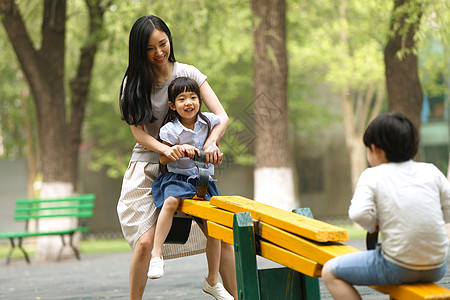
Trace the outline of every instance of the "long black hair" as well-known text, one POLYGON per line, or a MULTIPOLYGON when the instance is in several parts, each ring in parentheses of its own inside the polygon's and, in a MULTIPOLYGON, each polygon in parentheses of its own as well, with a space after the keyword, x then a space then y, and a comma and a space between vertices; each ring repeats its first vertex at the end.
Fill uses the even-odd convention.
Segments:
POLYGON ((134 24, 130 32, 129 41, 129 63, 121 85, 120 100, 121 118, 130 125, 141 125, 149 123, 155 120, 152 109, 151 97, 151 93, 154 82, 154 74, 148 61, 147 56, 147 49, 150 36, 155 29, 165 32, 168 37, 170 45, 170 52, 168 60, 171 62, 176 62, 173 50, 172 37, 170 30, 163 20, 156 16, 152 15, 139 18, 134 24))
MULTIPOLYGON (((202 102, 202 98, 200 92, 200 88, 196 81, 190 78, 186 77, 178 77, 171 82, 168 88, 168 94, 169 102, 175 104, 175 100, 178 95, 184 92, 193 92, 198 96, 199 100, 199 110, 196 114, 207 123, 207 138, 210 134, 211 130, 211 122, 201 111, 202 102)), ((167 123, 181 118, 176 110, 169 109, 162 124, 163 127, 167 123)))

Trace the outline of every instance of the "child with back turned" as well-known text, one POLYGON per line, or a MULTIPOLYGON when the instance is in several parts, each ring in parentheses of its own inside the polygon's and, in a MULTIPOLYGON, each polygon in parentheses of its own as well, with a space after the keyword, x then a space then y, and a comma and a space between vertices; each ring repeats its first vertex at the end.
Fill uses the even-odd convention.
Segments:
MULTIPOLYGON (((170 230, 174 214, 181 200, 193 198, 196 194, 199 173, 193 161, 195 153, 199 154, 213 127, 220 123, 220 117, 212 113, 201 113, 202 100, 199 87, 196 81, 187 77, 178 77, 171 82, 168 88, 169 110, 160 130, 159 136, 163 143, 179 151, 178 159, 173 160, 164 155, 160 154, 160 164, 167 165, 168 172, 161 174, 152 184, 154 202, 157 208, 161 209, 156 225, 154 241, 148 275, 149 279, 156 279, 164 276, 164 261, 162 257, 162 246, 170 230)), ((221 241, 207 235, 206 222, 202 221, 202 228, 207 236, 206 252, 208 263, 208 275, 204 280, 203 291, 211 295, 218 300, 230 300, 234 299, 227 291, 219 280, 219 272, 221 252, 221 241)), ((210 176, 205 200, 209 200, 213 196, 219 195, 219 190, 210 176)), ((210 175, 214 175, 214 165, 208 165, 210 175)))
POLYGON ((386 113, 380 115, 370 123, 364 134, 363 140, 367 150, 367 158, 371 168, 366 169, 359 178, 349 209, 349 217, 370 233, 380 230, 382 238, 381 248, 348 254, 331 259, 324 265, 322 276, 325 284, 334 299, 362 299, 353 285, 388 285, 439 281, 446 273, 446 257, 448 250, 448 239, 445 224, 450 222, 450 183, 442 173, 432 164, 416 162, 412 160, 417 152, 419 142, 417 130, 408 118, 398 113, 386 113))

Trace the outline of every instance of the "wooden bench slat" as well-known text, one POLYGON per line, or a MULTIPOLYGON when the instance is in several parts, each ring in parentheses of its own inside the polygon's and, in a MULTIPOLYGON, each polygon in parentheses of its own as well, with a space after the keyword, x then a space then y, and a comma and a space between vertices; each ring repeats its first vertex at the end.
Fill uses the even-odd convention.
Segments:
POLYGON ((93 212, 89 212, 83 213, 85 212, 82 212, 78 213, 64 213, 58 214, 38 215, 18 215, 13 218, 16 220, 22 220, 35 219, 48 218, 67 217, 87 218, 91 217, 93 214, 93 212))
POLYGON ((320 277, 321 273, 322 266, 314 261, 308 259, 287 250, 279 247, 268 242, 260 241, 261 256, 263 257, 285 266, 291 269, 302 273, 311 277, 320 277))
POLYGON ((17 199, 15 203, 18 204, 34 204, 45 203, 60 202, 69 201, 90 202, 94 202, 95 200, 95 194, 83 194, 79 195, 71 196, 63 198, 42 199, 31 199, 23 198, 17 199))
POLYGON ((306 217, 281 209, 267 205, 239 196, 216 196, 211 199, 211 205, 236 213, 241 212, 250 212, 253 219, 260 220, 266 223, 282 229, 305 237, 319 242, 338 241, 344 241, 348 240, 348 234, 346 230, 330 224, 314 219, 306 217))
POLYGON ((23 237, 21 238, 37 236, 56 235, 61 235, 70 234, 76 232, 88 232, 88 228, 86 227, 78 227, 76 228, 57 231, 41 232, 40 231, 36 232, 21 231, 13 232, 0 232, 0 238, 16 238, 23 237))
POLYGON ((426 299, 450 299, 450 290, 433 283, 418 283, 414 284, 395 285, 383 286, 371 286, 371 288, 386 294, 390 294, 391 299, 409 299, 413 300, 426 299))
POLYGON ((23 207, 17 207, 14 212, 33 212, 49 210, 60 210, 64 209, 71 210, 89 210, 94 207, 94 206, 93 202, 89 204, 71 205, 57 206, 47 207, 43 206, 23 207))
POLYGON ((359 250, 348 245, 336 242, 332 242, 322 243, 311 241, 282 230, 266 223, 260 222, 257 226, 257 234, 263 238, 279 246, 302 256, 313 260, 322 265, 331 258, 353 252, 358 252, 359 250))
POLYGON ((221 240, 229 244, 234 245, 233 231, 232 229, 210 221, 208 221, 207 224, 208 230, 208 234, 213 237, 219 240, 221 240))

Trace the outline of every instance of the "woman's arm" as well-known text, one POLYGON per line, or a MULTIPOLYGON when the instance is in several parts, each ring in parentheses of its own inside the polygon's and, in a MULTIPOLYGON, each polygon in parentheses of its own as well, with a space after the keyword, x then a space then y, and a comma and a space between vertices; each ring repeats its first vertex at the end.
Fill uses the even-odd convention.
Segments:
POLYGON ((222 155, 218 143, 220 139, 224 134, 226 130, 229 120, 228 116, 222 105, 207 81, 206 81, 201 85, 200 90, 203 101, 210 112, 215 114, 221 118, 221 122, 214 127, 209 136, 205 142, 204 148, 206 155, 206 161, 210 163, 217 164, 220 162, 222 155))
POLYGON ((152 151, 160 153, 160 161, 161 159, 161 154, 169 160, 166 163, 177 160, 184 157, 184 152, 180 147, 172 146, 172 147, 168 144, 164 144, 160 142, 156 139, 145 132, 142 125, 134 126, 136 125, 130 125, 130 127, 136 142, 148 149, 152 151))

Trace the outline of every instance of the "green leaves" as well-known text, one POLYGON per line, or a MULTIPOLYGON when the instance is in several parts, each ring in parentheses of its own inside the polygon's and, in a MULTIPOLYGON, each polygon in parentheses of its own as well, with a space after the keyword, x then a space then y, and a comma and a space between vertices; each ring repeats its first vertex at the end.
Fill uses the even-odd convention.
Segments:
MULTIPOLYGON (((134 141, 128 125, 120 119, 118 102, 120 85, 128 62, 128 34, 135 20, 140 16, 154 14, 166 21, 172 31, 175 54, 178 61, 194 65, 208 77, 208 81, 227 111, 231 120, 228 131, 222 142, 225 153, 233 155, 233 160, 239 163, 252 163, 251 108, 253 97, 253 61, 252 16, 249 2, 238 0, 168 0, 138 1, 134 0, 112 1, 101 2, 109 7, 105 14, 105 30, 99 38, 104 39, 96 57, 85 120, 83 141, 91 147, 93 155, 89 166, 95 169, 107 168, 109 176, 120 177, 126 168, 134 141)), ((287 0, 288 93, 290 122, 294 131, 313 132, 341 120, 341 116, 329 109, 339 98, 339 92, 344 85, 354 90, 365 90, 372 84, 379 86, 385 84, 383 49, 388 36, 393 0, 362 1, 346 0, 346 19, 339 15, 339 1, 318 0, 314 1, 287 0), (348 44, 341 43, 342 33, 348 37, 348 44)), ((449 38, 450 10, 446 1, 436 0, 416 0, 412 6, 403 8, 410 14, 420 7, 424 11, 421 24, 415 24, 414 14, 405 20, 412 26, 421 26, 417 37, 419 48, 407 51, 418 51, 420 62, 420 74, 425 92, 430 95, 439 95, 448 91, 449 57, 449 38)), ((23 92, 28 88, 23 78, 18 77, 19 69, 14 53, 4 30, 0 27, 0 94, 0 159, 15 158, 26 155, 24 120, 36 122, 32 105, 26 112, 21 101, 23 92)), ((80 47, 85 43, 88 27, 88 10, 83 0, 70 0, 68 4, 65 81, 69 81, 76 72, 80 47)), ((18 1, 35 47, 39 49, 42 8, 41 1, 18 1)), ((31 106, 30 96, 26 96, 27 101, 31 106)))

